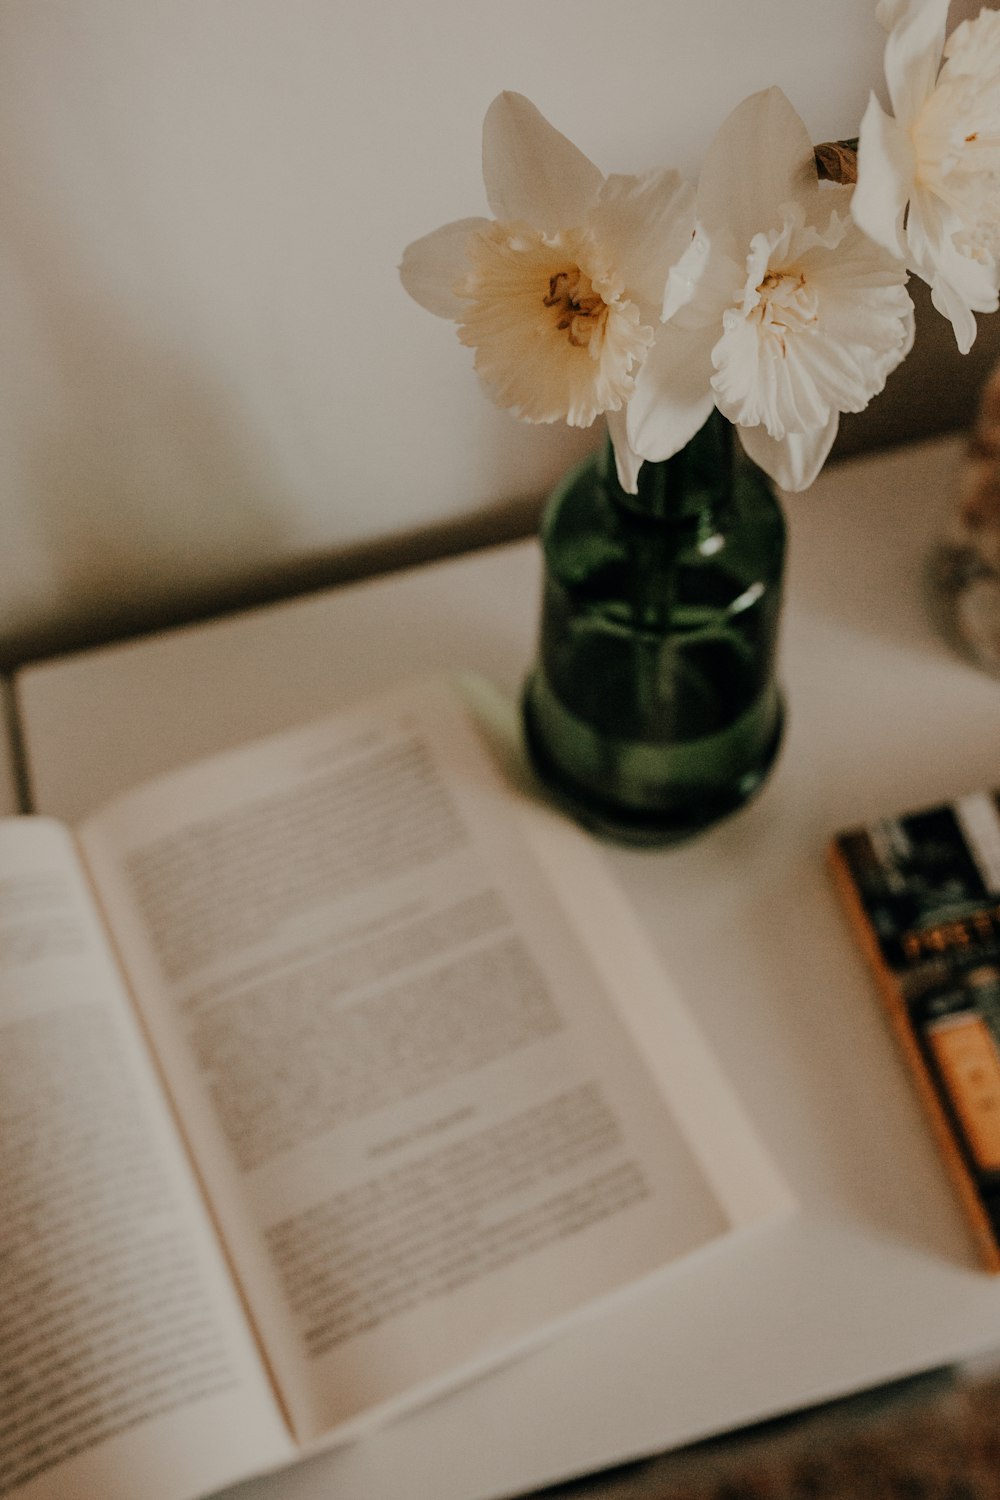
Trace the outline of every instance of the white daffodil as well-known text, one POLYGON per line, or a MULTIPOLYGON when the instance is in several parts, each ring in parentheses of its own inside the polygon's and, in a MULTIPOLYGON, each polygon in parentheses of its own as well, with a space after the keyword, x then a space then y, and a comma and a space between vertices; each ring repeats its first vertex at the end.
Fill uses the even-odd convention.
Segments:
POLYGON ((667 271, 691 236, 694 194, 673 171, 606 177, 521 95, 506 92, 490 105, 483 128, 483 175, 492 218, 470 218, 449 224, 408 246, 399 271, 405 288, 424 308, 457 322, 459 340, 475 349, 475 367, 492 399, 524 421, 585 427, 606 413, 622 485, 634 492, 641 459, 628 447, 623 414, 656 334, 667 271))
POLYGON ((973 313, 997 310, 1000 262, 1000 13, 990 9, 961 24, 944 45, 948 0, 882 0, 875 12, 888 33, 884 70, 895 118, 886 114, 873 95, 860 127, 857 186, 853 208, 855 220, 877 242, 905 258, 907 265, 931 286, 934 306, 952 322, 959 349, 967 353, 977 333, 973 313))
POLYGON ((689 246, 669 275, 663 311, 664 323, 638 377, 627 413, 628 442, 644 459, 661 460, 680 450, 704 422, 715 404, 736 426, 745 451, 783 488, 800 491, 813 482, 836 435, 841 411, 861 411, 908 351, 913 339, 913 314, 902 262, 864 236, 849 218, 850 188, 817 181, 813 147, 804 125, 781 91, 773 88, 746 99, 725 122, 706 154, 697 194, 695 230, 689 246))

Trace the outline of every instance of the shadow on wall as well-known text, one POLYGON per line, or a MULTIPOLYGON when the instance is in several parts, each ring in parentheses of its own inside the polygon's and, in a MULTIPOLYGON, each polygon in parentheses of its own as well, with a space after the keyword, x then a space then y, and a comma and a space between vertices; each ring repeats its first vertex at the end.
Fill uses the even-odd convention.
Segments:
POLYGON ((190 370, 168 352, 141 344, 129 328, 112 328, 113 310, 77 306, 61 326, 59 354, 67 369, 86 346, 93 379, 73 381, 68 419, 36 434, 30 478, 36 524, 48 557, 55 558, 66 629, 70 634, 119 633, 194 604, 232 570, 237 537, 240 570, 252 572, 274 562, 284 530, 280 506, 249 431, 241 430, 222 393, 211 389, 202 372, 190 370), (194 505, 197 495, 212 495, 211 515, 194 505))
POLYGON ((4 659, 14 661, 86 640, 103 639, 194 613, 210 597, 218 608, 217 577, 232 573, 236 539, 243 576, 273 565, 287 528, 275 482, 253 433, 209 377, 153 333, 129 321, 117 289, 90 284, 77 244, 55 223, 47 221, 37 197, 29 202, 10 194, 5 206, 4 249, 32 306, 39 362, 44 366, 49 397, 25 411, 25 478, 36 550, 47 560, 51 588, 60 600, 59 623, 3 640, 4 659), (212 495, 211 512, 195 497, 212 495))
MULTIPOLYGON (((7 243, 38 316, 39 340, 54 398, 30 413, 27 479, 37 546, 52 566, 51 585, 61 600, 58 621, 3 640, 1 665, 152 629, 530 534, 536 526, 543 497, 524 496, 432 525, 299 561, 289 560, 288 523, 278 480, 257 432, 208 372, 173 350, 148 329, 129 322, 125 302, 115 289, 89 285, 77 255, 60 254, 61 236, 40 218, 38 203, 7 206, 7 243), (211 494, 210 510, 198 499, 211 494)), ((979 335, 968 357, 958 354, 950 325, 934 310, 923 283, 910 283, 917 309, 917 338, 913 350, 866 412, 843 419, 834 458, 969 426, 983 381, 1000 357, 1000 316, 981 319, 979 335)), ((594 432, 566 435, 566 465, 600 437, 594 432)), ((535 434, 511 421, 525 442, 535 434)))
MULTIPOLYGON (((127 288, 102 283, 89 268, 79 239, 38 197, 7 193, 2 251, 34 320, 33 334, 44 396, 22 400, 19 419, 28 530, 24 540, 41 565, 47 593, 59 608, 31 607, 25 622, 1 633, 0 670, 29 660, 186 622, 527 535, 536 528, 543 497, 525 494, 442 521, 304 557, 296 555, 289 527, 296 510, 251 419, 197 354, 170 343, 169 331, 130 314, 127 288)), ((482 463, 498 467, 509 426, 519 441, 544 443, 553 481, 600 439, 598 434, 524 428, 483 403, 482 463)))
MULTIPOLYGON (((64 376, 65 418, 37 421, 28 473, 37 541, 55 565, 53 584, 61 601, 57 620, 7 635, 0 643, 0 670, 52 655, 215 616, 531 535, 537 528, 544 496, 522 495, 445 520, 304 557, 289 555, 287 519, 272 471, 242 413, 195 368, 139 339, 134 328, 112 326, 121 309, 83 298, 54 318, 53 352, 64 376), (197 500, 211 494, 211 514, 197 500), (80 377, 84 361, 90 378, 80 377)), ((566 467, 580 459, 588 444, 574 433, 566 445, 566 467)))

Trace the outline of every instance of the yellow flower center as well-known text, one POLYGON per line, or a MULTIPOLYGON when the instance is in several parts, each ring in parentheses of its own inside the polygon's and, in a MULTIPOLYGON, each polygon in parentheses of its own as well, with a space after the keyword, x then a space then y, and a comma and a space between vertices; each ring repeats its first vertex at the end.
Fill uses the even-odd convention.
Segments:
POLYGON ((749 313, 750 318, 759 325, 759 333, 768 337, 776 350, 784 357, 787 353, 787 337, 816 324, 818 320, 818 301, 815 290, 809 286, 805 275, 800 269, 769 270, 756 288, 759 300, 749 313))
POLYGON ((608 305, 600 294, 596 292, 590 279, 580 268, 575 266, 549 276, 548 293, 542 300, 544 306, 556 312, 556 330, 568 332, 569 343, 578 348, 587 348, 593 335, 602 333, 608 312, 608 305))
POLYGON ((898 265, 835 209, 823 229, 807 224, 804 206, 791 202, 784 211, 781 227, 754 236, 746 263, 746 282, 723 314, 723 335, 712 351, 714 373, 711 382, 720 409, 729 420, 745 428, 761 427, 779 444, 792 435, 819 439, 839 412, 862 410, 906 352, 913 313, 898 265))
POLYGON ((635 378, 653 339, 653 328, 642 322, 639 307, 629 297, 598 243, 585 229, 569 230, 548 236, 523 223, 493 223, 470 238, 465 251, 470 270, 454 288, 467 305, 459 327, 459 339, 476 350, 476 370, 497 402, 525 420, 536 422, 566 421, 569 425, 587 426, 602 412, 620 410, 632 394, 635 378))

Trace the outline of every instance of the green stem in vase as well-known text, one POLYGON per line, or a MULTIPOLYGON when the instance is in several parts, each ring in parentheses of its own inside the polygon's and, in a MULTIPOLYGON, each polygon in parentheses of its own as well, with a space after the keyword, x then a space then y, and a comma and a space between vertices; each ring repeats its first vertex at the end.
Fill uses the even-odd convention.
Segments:
POLYGON ((777 749, 782 713, 773 670, 784 546, 784 522, 769 483, 747 459, 736 463, 731 426, 716 411, 687 446, 669 460, 642 466, 636 495, 625 494, 618 482, 610 447, 569 476, 553 495, 541 526, 546 566, 539 662, 525 693, 525 720, 529 745, 543 777, 568 800, 585 823, 632 843, 672 842, 739 805, 763 779, 777 749))

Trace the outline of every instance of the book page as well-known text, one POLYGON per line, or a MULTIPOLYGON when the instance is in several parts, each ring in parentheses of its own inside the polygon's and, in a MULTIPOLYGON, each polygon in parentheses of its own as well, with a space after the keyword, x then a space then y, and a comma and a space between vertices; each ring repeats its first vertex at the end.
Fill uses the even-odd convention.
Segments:
POLYGON ((45 818, 0 821, 0 1494, 31 1500, 90 1495, 105 1500, 183 1500, 289 1458, 292 1446, 177 1137, 89 896, 69 833, 45 818))
MULTIPOLYGON (((503 782, 454 697, 441 684, 423 684, 351 713, 175 774, 123 799, 88 823, 81 836, 179 1110, 299 1436, 306 1440, 443 1387, 527 1344, 584 1307, 653 1275, 755 1214, 729 1204, 647 1066, 571 919, 521 835, 517 793, 503 782)), ((571 850, 582 866, 593 856, 581 835, 571 850)), ((775 1207, 765 1183, 756 1210, 775 1207)))

